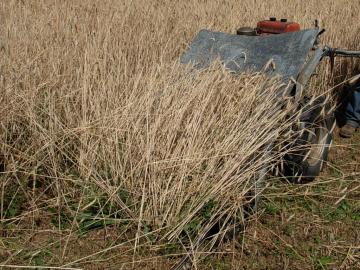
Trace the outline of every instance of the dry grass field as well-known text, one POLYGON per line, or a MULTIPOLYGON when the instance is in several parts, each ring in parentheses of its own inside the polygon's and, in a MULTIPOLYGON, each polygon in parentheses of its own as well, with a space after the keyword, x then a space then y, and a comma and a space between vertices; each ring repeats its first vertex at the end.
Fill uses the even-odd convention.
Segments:
MULTIPOLYGON (((35 1, 5 0, 0 3, 0 268, 62 269, 169 269, 183 254, 193 253, 193 269, 360 269, 360 219, 359 188, 360 136, 347 141, 336 137, 329 161, 323 173, 315 182, 304 185, 293 185, 269 176, 258 213, 244 223, 243 207, 254 180, 266 164, 274 164, 284 153, 269 157, 264 148, 276 135, 280 137, 279 146, 292 135, 287 132, 297 119, 297 115, 290 119, 286 116, 296 106, 289 101, 287 109, 279 111, 273 106, 277 91, 281 85, 278 79, 268 79, 260 74, 231 75, 218 63, 204 71, 194 71, 189 75, 190 68, 179 65, 179 58, 199 30, 203 28, 232 33, 240 26, 255 26, 257 21, 273 16, 298 21, 304 29, 312 27, 316 18, 326 30, 322 37, 322 43, 334 47, 360 50, 360 4, 358 0, 327 0, 309 1, 187 0, 175 2, 168 0, 145 1, 85 0, 79 1, 41 0, 35 1), (242 232, 236 231, 235 239, 225 240, 224 233, 233 229, 224 225, 215 239, 203 250, 195 250, 196 235, 204 233, 220 220, 235 221, 222 224, 241 224, 242 232)), ((336 97, 343 87, 333 87, 353 75, 359 68, 357 60, 337 59, 332 74, 329 63, 323 62, 311 84, 311 93, 318 95, 331 92, 336 97)))

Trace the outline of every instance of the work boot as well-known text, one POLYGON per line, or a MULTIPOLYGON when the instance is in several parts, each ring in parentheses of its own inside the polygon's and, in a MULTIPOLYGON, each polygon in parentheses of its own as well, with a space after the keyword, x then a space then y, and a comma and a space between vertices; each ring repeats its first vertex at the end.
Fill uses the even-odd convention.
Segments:
POLYGON ((356 128, 349 124, 347 124, 345 125, 341 128, 339 133, 341 137, 346 138, 351 138, 354 133, 355 133, 356 129, 356 128))

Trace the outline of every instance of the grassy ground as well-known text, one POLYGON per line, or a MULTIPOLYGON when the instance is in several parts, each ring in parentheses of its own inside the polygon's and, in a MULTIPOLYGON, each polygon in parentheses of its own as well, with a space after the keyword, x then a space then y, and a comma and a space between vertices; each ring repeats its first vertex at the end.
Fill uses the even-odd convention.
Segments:
MULTIPOLYGON (((286 132, 298 122, 296 118, 288 120, 286 111, 279 112, 273 104, 278 84, 273 80, 265 80, 261 74, 244 74, 235 78, 218 65, 204 72, 193 72, 189 77, 185 67, 179 64, 179 58, 199 30, 203 28, 232 33, 240 26, 255 26, 257 21, 273 16, 299 22, 303 28, 313 27, 316 18, 326 30, 320 41, 324 45, 359 50, 360 38, 358 0, 298 0, 257 1, 219 0, 208 1, 184 0, 176 4, 171 0, 145 1, 88 0, 74 1, 43 0, 33 1, 0 1, 0 172, 0 265, 13 268, 50 266, 87 269, 167 269, 176 262, 192 243, 194 235, 216 222, 219 215, 240 220, 241 207, 259 172, 270 160, 263 146, 279 134, 284 142, 292 141, 294 133, 286 132)), ((248 222, 243 233, 237 233, 235 241, 226 241, 210 256, 193 259, 197 269, 269 269, 357 268, 358 256, 358 177, 359 135, 351 141, 337 139, 328 164, 323 174, 315 183, 301 186, 270 179, 260 212, 248 222)), ((358 72, 359 62, 347 59, 336 60, 333 71, 328 61, 324 61, 310 85, 311 94, 321 94, 358 72)), ((272 161, 278 161, 285 152, 281 151, 272 161)))
MULTIPOLYGON (((243 232, 238 234, 235 240, 228 241, 215 250, 213 254, 201 258, 195 262, 198 269, 360 269, 360 204, 359 200, 360 192, 359 170, 360 162, 359 132, 352 140, 346 140, 336 137, 327 166, 321 176, 315 182, 305 185, 292 185, 279 181, 272 181, 272 185, 267 189, 259 214, 251 219, 243 232)), ((133 255, 133 245, 124 241, 133 237, 132 233, 127 230, 127 223, 121 224, 120 219, 94 221, 91 211, 80 216, 77 221, 66 219, 67 213, 58 213, 50 206, 57 202, 45 201, 46 195, 42 197, 44 207, 33 212, 27 211, 32 205, 22 196, 22 190, 17 190, 6 212, 8 219, 0 225, 0 264, 37 266, 48 265, 58 265, 86 269, 167 269, 180 258, 181 247, 173 245, 146 245, 139 245, 139 253, 133 255), (21 217, 22 212, 27 213, 28 217, 21 217), (30 223, 23 222, 29 218, 30 223)), ((33 192, 46 194, 45 189, 36 186, 33 192)))
POLYGON ((284 185, 284 183, 277 183, 267 190, 265 199, 263 203, 263 213, 259 215, 258 220, 249 226, 243 239, 229 245, 237 245, 237 248, 229 248, 236 254, 233 259, 228 256, 223 260, 212 261, 217 269, 360 269, 360 211, 359 192, 360 184, 359 177, 360 149, 359 145, 360 133, 351 140, 346 140, 336 137, 335 144, 331 152, 328 165, 321 176, 313 183, 306 185, 284 185), (239 258, 239 249, 244 251, 239 258))

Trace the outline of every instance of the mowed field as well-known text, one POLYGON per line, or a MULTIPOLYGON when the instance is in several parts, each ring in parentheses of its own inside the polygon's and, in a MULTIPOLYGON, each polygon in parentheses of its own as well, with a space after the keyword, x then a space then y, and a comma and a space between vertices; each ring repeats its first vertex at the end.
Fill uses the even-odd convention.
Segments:
MULTIPOLYGON (((279 147, 295 136, 287 132, 297 120, 297 115, 291 118, 286 117, 294 106, 289 100, 289 109, 279 112, 273 105, 280 82, 277 78, 269 79, 260 74, 231 75, 218 63, 204 71, 194 71, 189 75, 190 68, 179 65, 179 59, 199 30, 204 29, 233 33, 241 26, 255 26, 257 21, 271 17, 286 18, 300 23, 303 29, 313 27, 315 18, 326 31, 321 38, 321 43, 333 47, 360 50, 360 4, 358 0, 279 1, 187 0, 176 2, 168 0, 100 1, 5 0, 0 2, 0 268, 68 269, 169 269, 185 254, 191 253, 193 269, 360 269, 360 135, 346 141, 336 136, 329 158, 322 175, 307 185, 295 185, 269 175, 257 213, 244 221, 243 206, 260 170, 282 158, 284 151, 268 157, 263 146, 279 136, 279 147), (217 237, 204 248, 197 250, 194 246, 198 236, 225 219, 217 237), (233 238, 223 237, 233 228, 233 238), (242 230, 235 230, 236 223, 242 230)), ((325 95, 328 100, 337 100, 344 90, 341 83, 359 71, 359 62, 351 59, 336 59, 333 71, 327 61, 321 64, 309 87, 311 95, 325 95)))

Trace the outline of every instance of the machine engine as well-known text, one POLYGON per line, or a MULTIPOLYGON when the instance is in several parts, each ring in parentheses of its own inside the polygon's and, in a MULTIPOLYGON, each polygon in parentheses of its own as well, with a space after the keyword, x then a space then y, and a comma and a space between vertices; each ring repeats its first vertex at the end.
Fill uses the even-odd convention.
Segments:
POLYGON ((300 30, 300 26, 298 23, 294 22, 289 22, 285 19, 277 20, 276 18, 272 17, 268 20, 259 21, 256 28, 246 27, 242 27, 237 30, 237 34, 240 35, 256 36, 278 34, 286 33, 291 32, 295 32, 300 30))

